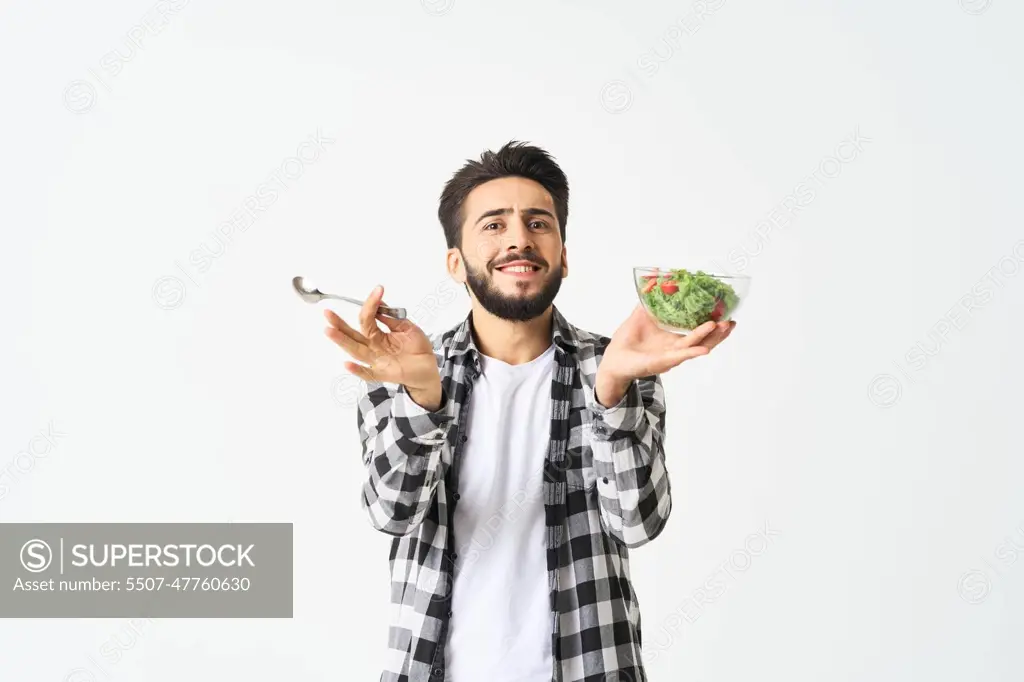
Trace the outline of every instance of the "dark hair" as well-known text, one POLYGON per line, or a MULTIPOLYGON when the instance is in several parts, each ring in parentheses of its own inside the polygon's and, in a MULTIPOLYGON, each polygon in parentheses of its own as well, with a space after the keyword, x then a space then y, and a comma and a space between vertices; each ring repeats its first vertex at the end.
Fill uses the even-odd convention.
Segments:
POLYGON ((525 178, 537 182, 549 192, 553 200, 563 244, 566 238, 569 190, 566 176, 548 152, 540 148, 516 141, 510 141, 496 152, 486 151, 482 153, 479 160, 469 160, 446 184, 441 194, 438 215, 445 234, 448 248, 461 247, 461 227, 465 218, 463 214, 463 204, 469 193, 478 186, 491 180, 513 176, 525 178))

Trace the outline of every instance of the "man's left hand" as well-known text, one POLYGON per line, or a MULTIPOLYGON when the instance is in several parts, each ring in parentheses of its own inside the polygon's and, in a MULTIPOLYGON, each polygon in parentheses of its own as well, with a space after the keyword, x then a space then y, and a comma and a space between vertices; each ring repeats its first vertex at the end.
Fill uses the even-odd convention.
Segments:
POLYGON ((614 406, 622 399, 632 381, 639 378, 663 373, 687 360, 707 354, 729 336, 736 325, 736 321, 718 322, 709 321, 683 336, 662 330, 643 306, 638 304, 628 319, 615 331, 599 366, 595 385, 596 399, 606 407, 614 406))

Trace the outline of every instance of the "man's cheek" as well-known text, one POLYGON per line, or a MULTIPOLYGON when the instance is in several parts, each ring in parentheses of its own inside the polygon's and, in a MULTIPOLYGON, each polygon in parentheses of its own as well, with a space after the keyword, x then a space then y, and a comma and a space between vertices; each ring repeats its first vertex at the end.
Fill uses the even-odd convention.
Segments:
POLYGON ((476 240, 470 248, 466 255, 471 256, 472 263, 485 264, 489 264, 496 258, 500 250, 500 240, 495 237, 484 237, 476 240))

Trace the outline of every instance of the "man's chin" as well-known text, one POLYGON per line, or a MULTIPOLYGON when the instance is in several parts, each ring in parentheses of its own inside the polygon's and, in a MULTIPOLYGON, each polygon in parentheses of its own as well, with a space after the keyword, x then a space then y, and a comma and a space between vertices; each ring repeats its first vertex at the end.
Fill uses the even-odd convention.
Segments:
POLYGON ((541 295, 541 291, 536 287, 527 287, 516 286, 508 288, 500 287, 495 287, 496 291, 505 298, 511 300, 522 301, 537 298, 541 295))
POLYGON ((547 309, 550 304, 548 297, 536 293, 527 295, 492 297, 481 301, 482 306, 492 314, 500 318, 513 321, 527 321, 541 316, 547 309))
POLYGON ((561 281, 544 283, 539 281, 526 286, 517 285, 511 282, 498 282, 493 278, 483 280, 474 278, 471 273, 468 285, 483 308, 496 317, 511 321, 528 321, 542 315, 551 304, 560 287, 561 281))

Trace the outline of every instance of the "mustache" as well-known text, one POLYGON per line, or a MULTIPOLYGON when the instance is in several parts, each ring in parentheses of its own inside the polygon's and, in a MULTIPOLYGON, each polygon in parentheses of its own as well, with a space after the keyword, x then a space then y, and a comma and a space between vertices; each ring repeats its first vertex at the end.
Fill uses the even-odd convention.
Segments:
POLYGON ((508 258, 507 258, 500 262, 492 264, 492 269, 497 269, 514 262, 521 261, 528 262, 539 267, 546 267, 547 263, 538 257, 530 255, 522 255, 508 258))

